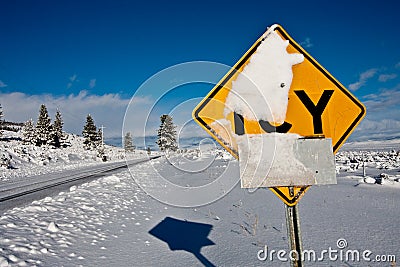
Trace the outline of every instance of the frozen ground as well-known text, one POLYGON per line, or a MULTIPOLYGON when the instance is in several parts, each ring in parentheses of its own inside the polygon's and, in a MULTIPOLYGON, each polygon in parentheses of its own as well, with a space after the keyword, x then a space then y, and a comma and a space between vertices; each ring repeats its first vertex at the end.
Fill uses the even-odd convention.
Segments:
MULTIPOLYGON (((0 218, 0 266, 116 266, 207 266, 289 266, 288 262, 279 261, 275 253, 273 260, 259 261, 256 254, 267 245, 269 250, 288 250, 283 203, 269 190, 261 189, 251 194, 237 185, 220 200, 195 208, 179 208, 160 203, 145 193, 134 180, 144 176, 140 183, 164 191, 164 184, 153 178, 161 173, 168 181, 185 186, 201 186, 214 181, 230 166, 237 170, 229 173, 235 180, 239 178, 238 163, 225 153, 189 153, 166 159, 162 159, 135 166, 130 173, 126 171, 72 188, 68 191, 5 212, 0 218)), ((399 259, 400 189, 398 185, 399 159, 395 151, 370 151, 364 146, 361 152, 344 151, 337 154, 338 185, 314 186, 305 194, 299 205, 304 249, 314 250, 319 257, 322 250, 335 249, 344 252, 348 250, 371 251, 371 260, 377 255, 395 255, 399 259), (376 181, 367 184, 362 174, 361 159, 369 158, 365 174, 376 181), (347 240, 347 247, 339 250, 337 244, 338 239, 347 240), (381 182, 382 171, 386 173, 390 183, 381 182)), ((330 261, 326 254, 323 261, 307 262, 306 266, 391 266, 391 263, 340 260, 330 261)))
MULTIPOLYGON (((0 157, 12 158, 9 168, 0 166, 0 182, 9 181, 14 181, 29 178, 27 177, 53 173, 57 173, 69 170, 90 166, 95 166, 102 163, 102 159, 97 156, 98 152, 94 150, 87 150, 83 148, 83 138, 75 135, 69 134, 67 140, 70 146, 62 149, 56 149, 50 146, 44 146, 38 147, 34 145, 23 144, 21 140, 21 132, 16 133, 9 131, 4 131, 4 138, 9 140, 0 142, 0 157)), ((105 145, 105 153, 108 162, 125 161, 125 151, 121 148, 105 145)), ((138 150, 133 153, 129 153, 129 159, 143 158, 147 156, 145 151, 138 150)))

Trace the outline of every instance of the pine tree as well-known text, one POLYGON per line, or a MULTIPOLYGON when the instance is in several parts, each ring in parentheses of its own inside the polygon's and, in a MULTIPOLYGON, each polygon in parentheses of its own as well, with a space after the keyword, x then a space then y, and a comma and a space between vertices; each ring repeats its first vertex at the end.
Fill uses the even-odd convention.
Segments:
POLYGON ((129 152, 133 152, 135 148, 135 146, 133 144, 133 139, 131 133, 132 132, 127 132, 124 138, 124 147, 125 151, 129 152))
POLYGON ((36 135, 33 120, 31 119, 26 122, 25 123, 22 130, 23 132, 23 139, 24 143, 29 144, 35 144, 36 142, 36 135))
POLYGON ((165 114, 160 117, 161 123, 160 127, 158 131, 158 137, 157 142, 156 142, 159 147, 161 151, 176 151, 178 148, 176 138, 176 127, 173 122, 171 116, 165 114))
POLYGON ((0 158, 0 167, 8 168, 12 168, 11 162, 12 158, 12 157, 9 153, 5 152, 1 152, 0 155, 1 155, 0 158))
POLYGON ((83 130, 82 134, 85 139, 84 142, 84 147, 89 150, 90 149, 95 148, 97 147, 97 143, 99 139, 99 134, 98 136, 97 128, 95 124, 93 119, 90 114, 88 114, 86 119, 86 123, 83 129, 83 130))
POLYGON ((4 136, 3 135, 3 129, 4 121, 3 117, 4 117, 3 113, 3 109, 0 103, 0 137, 4 136))
POLYGON ((36 124, 36 145, 39 146, 48 144, 51 140, 51 120, 48 114, 47 108, 43 103, 40 108, 40 111, 37 123, 36 124))
POLYGON ((59 110, 57 110, 54 122, 52 126, 52 131, 51 136, 52 134, 52 139, 51 144, 58 148, 61 147, 63 140, 63 135, 64 137, 63 130, 63 122, 61 114, 59 110))

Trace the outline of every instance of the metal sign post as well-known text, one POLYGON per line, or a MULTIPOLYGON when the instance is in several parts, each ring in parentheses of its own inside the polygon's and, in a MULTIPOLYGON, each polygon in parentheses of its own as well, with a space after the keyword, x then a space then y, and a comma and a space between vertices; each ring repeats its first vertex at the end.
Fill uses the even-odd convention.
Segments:
MULTIPOLYGON (((290 206, 285 204, 286 210, 286 221, 288 237, 290 248, 289 257, 291 261, 291 267, 300 267, 304 266, 302 262, 302 243, 300 225, 300 221, 298 209, 298 205, 290 206)), ((289 193, 294 194, 293 187, 289 187, 289 193)))

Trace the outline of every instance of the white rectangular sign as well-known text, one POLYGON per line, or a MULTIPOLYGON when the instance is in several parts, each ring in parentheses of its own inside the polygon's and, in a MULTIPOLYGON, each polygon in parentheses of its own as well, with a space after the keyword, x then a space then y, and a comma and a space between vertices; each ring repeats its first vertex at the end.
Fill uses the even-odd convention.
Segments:
POLYGON ((238 138, 239 160, 241 183, 242 188, 274 187, 281 186, 300 186, 313 185, 336 184, 335 161, 332 148, 332 143, 331 139, 305 139, 293 134, 287 134, 272 133, 264 134, 244 135, 238 138))

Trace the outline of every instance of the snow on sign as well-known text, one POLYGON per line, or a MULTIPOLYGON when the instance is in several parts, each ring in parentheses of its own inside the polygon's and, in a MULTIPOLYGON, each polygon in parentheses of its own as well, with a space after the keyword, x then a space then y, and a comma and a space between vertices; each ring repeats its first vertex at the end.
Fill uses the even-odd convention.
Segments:
MULTIPOLYGON (((283 135, 286 141, 303 137, 322 137, 331 140, 332 152, 336 153, 365 115, 366 111, 364 106, 341 84, 299 45, 291 38, 281 26, 273 25, 263 34, 233 67, 198 105, 193 112, 193 118, 213 137, 237 159, 243 147, 251 145, 256 148, 261 137, 263 144, 273 137, 273 154, 283 145, 280 141, 283 135)), ((288 205, 295 205, 311 184, 316 184, 314 180, 300 186, 295 186, 293 191, 281 186, 270 187, 272 191, 288 205)), ((254 149, 245 156, 251 157, 257 149, 254 149)), ((242 183, 242 187, 250 187, 242 183)))

